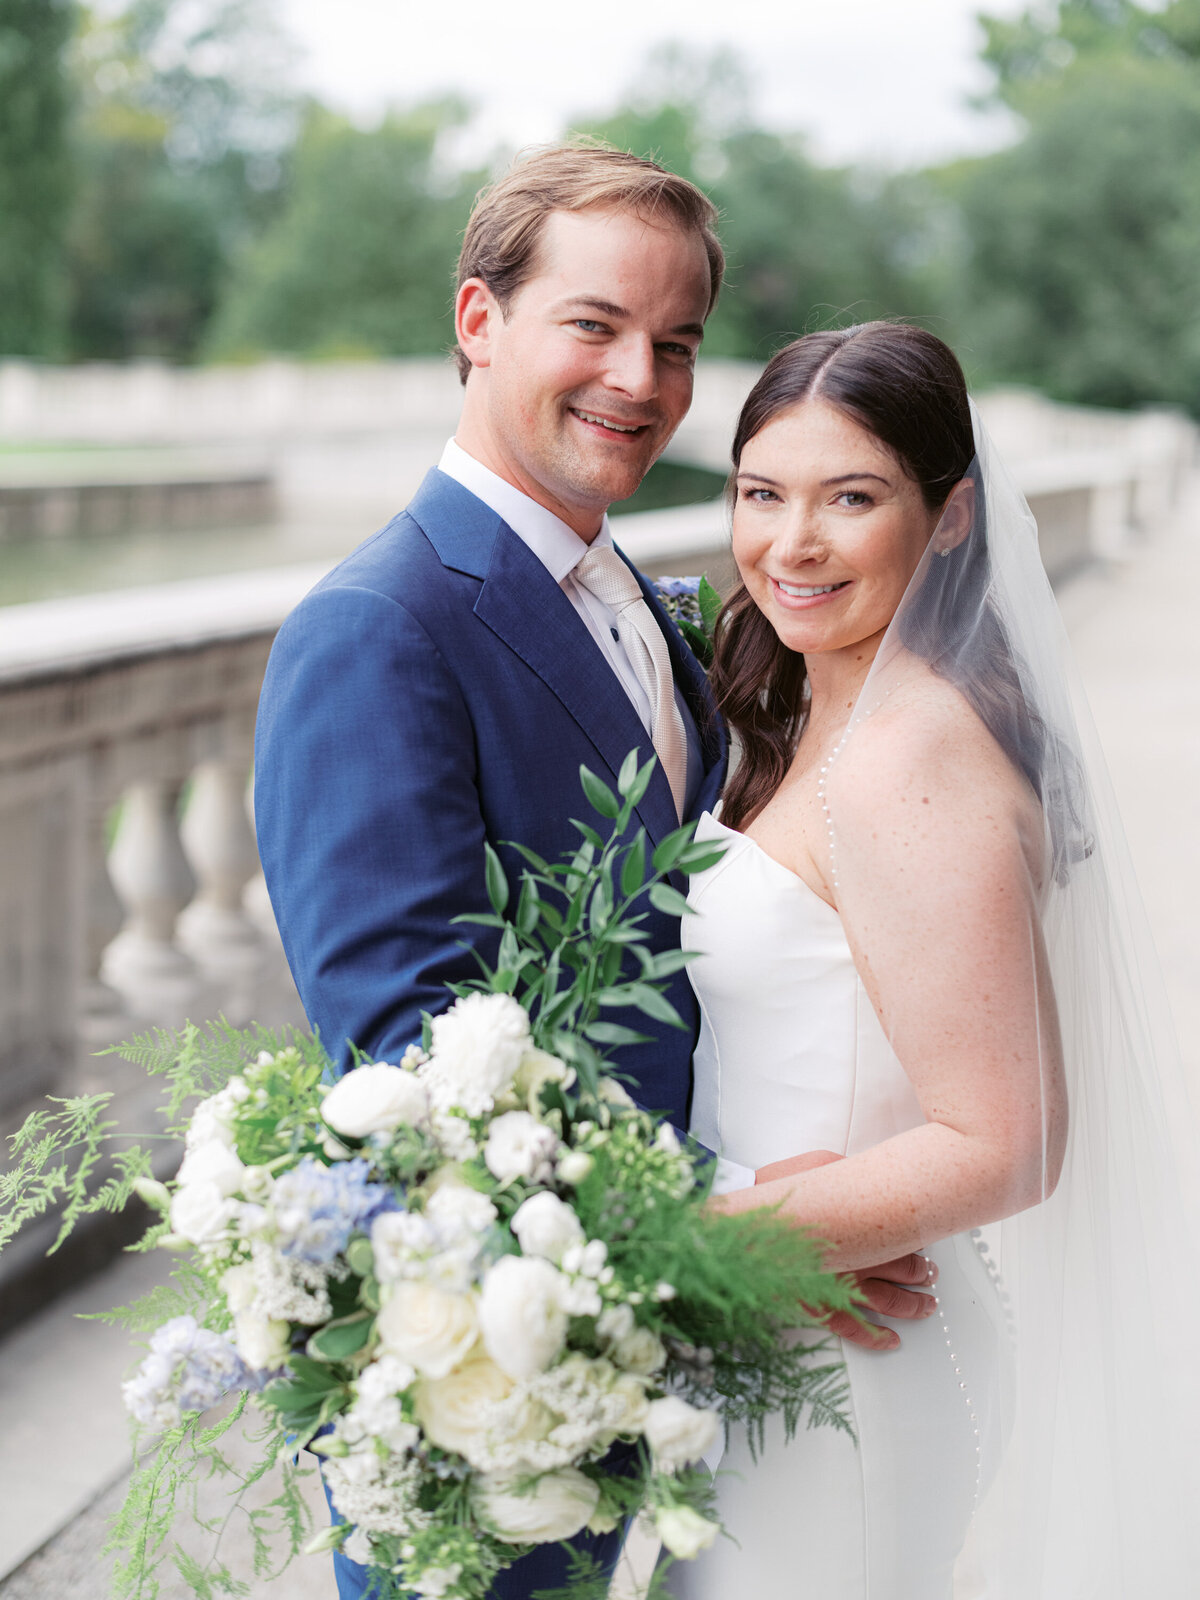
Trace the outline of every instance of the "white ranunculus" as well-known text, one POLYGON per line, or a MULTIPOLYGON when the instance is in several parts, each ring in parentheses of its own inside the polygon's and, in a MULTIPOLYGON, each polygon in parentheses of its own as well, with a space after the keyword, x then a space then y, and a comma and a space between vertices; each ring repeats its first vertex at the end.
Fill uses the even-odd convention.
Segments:
POLYGON ((197 1245, 210 1242, 222 1236, 237 1212, 237 1203, 225 1197, 217 1185, 210 1181, 199 1181, 180 1187, 173 1197, 170 1210, 170 1225, 174 1233, 197 1245))
POLYGON ((257 1371, 273 1370, 283 1365, 289 1350, 289 1324, 285 1321, 273 1320, 252 1309, 239 1312, 234 1319, 234 1341, 239 1354, 249 1367, 257 1371))
POLYGON ((443 1377, 421 1380, 415 1389, 414 1411, 428 1438, 441 1448, 459 1453, 469 1461, 477 1457, 485 1442, 482 1418, 489 1406, 506 1398, 513 1390, 513 1382, 482 1349, 477 1349, 467 1360, 443 1377))
POLYGON ((497 1220, 497 1209, 483 1193, 461 1182, 445 1182, 438 1186, 426 1202, 424 1213, 435 1225, 440 1235, 448 1237, 460 1234, 481 1235, 497 1220))
POLYGON ((458 1581, 462 1571, 461 1563, 452 1563, 451 1565, 427 1568, 411 1581, 416 1595, 420 1596, 424 1600, 442 1600, 458 1581))
POLYGON ((217 1138, 187 1150, 177 1175, 177 1181, 181 1187, 201 1182, 214 1183, 222 1196, 227 1197, 238 1191, 242 1186, 247 1169, 232 1148, 217 1138))
POLYGON ((599 1081, 598 1090, 599 1098, 611 1105, 623 1108, 631 1108, 635 1107, 635 1102, 620 1082, 612 1077, 602 1076, 599 1081))
POLYGON ((575 1071, 555 1055, 537 1048, 532 1048, 525 1051, 521 1058, 512 1087, 526 1102, 530 1111, 536 1113, 540 1110, 540 1093, 543 1086, 550 1083, 558 1083, 565 1089, 570 1088, 576 1077, 575 1071))
POLYGON ((496 1097, 511 1086, 521 1059, 530 1044, 529 1016, 512 997, 500 994, 472 994, 458 1000, 450 1010, 432 1020, 432 1056, 418 1070, 436 1106, 442 1110, 458 1108, 473 1117, 489 1112, 496 1097))
POLYGON ((502 1370, 515 1379, 527 1379, 548 1367, 563 1347, 567 1330, 567 1316, 561 1305, 562 1278, 550 1262, 537 1257, 502 1256, 489 1270, 484 1279, 480 1297, 479 1320, 485 1347, 502 1370))
POLYGON ((475 1299, 468 1294, 448 1293, 421 1281, 406 1281, 395 1285, 377 1317, 376 1327, 383 1350, 400 1358, 425 1376, 437 1378, 445 1376, 465 1357, 478 1336, 478 1319, 475 1299))
POLYGON ((720 1530, 719 1525, 704 1518, 688 1506, 663 1507, 656 1513, 655 1526, 664 1547, 679 1559, 693 1560, 700 1551, 711 1546, 720 1530))
POLYGON ((235 1316, 250 1309, 254 1303, 257 1293, 254 1270, 250 1263, 246 1262, 229 1268, 222 1277, 221 1286, 230 1312, 235 1316))
POLYGON ((626 1371, 642 1375, 649 1375, 659 1370, 666 1362, 666 1350, 658 1337, 651 1329, 639 1326, 614 1343, 609 1353, 615 1364, 626 1371))
POLYGON ((557 1264, 568 1246, 584 1239, 583 1229, 572 1207, 550 1191, 544 1191, 526 1199, 513 1216, 511 1226, 525 1255, 543 1257, 557 1264))
POLYGON ((648 1404, 643 1383, 635 1376, 628 1374, 622 1374, 613 1383, 612 1392, 620 1395, 624 1402, 625 1412, 618 1431, 624 1433, 634 1433, 642 1431, 648 1408, 648 1404))
POLYGON ((496 1117, 491 1124, 484 1150, 484 1160, 489 1169, 501 1183, 520 1177, 540 1182, 550 1176, 559 1141, 555 1132, 526 1111, 511 1111, 496 1117))
POLYGON ((594 1158, 585 1152, 576 1150, 566 1150, 559 1159, 557 1166, 557 1177, 564 1184, 575 1187, 582 1183, 590 1174, 594 1166, 594 1158))
POLYGON ((370 1565, 372 1558, 372 1549, 370 1541, 367 1535, 361 1528, 355 1527, 341 1545, 341 1551, 350 1560, 365 1565, 370 1565))
POLYGON ((360 1139, 379 1132, 388 1133, 403 1125, 417 1125, 428 1115, 429 1105, 426 1090, 416 1074, 385 1062, 358 1066, 340 1078, 321 1103, 322 1118, 336 1133, 360 1139))
POLYGON ((715 1442, 719 1424, 717 1413, 696 1408, 677 1396, 670 1395, 649 1403, 643 1429, 657 1467, 669 1471, 702 1458, 715 1442))
POLYGON ((599 1489, 596 1483, 574 1468, 565 1468, 543 1474, 527 1492, 520 1492, 521 1474, 483 1474, 475 1485, 475 1504, 482 1521, 505 1543, 549 1543, 572 1538, 584 1528, 595 1513, 599 1499, 599 1489))

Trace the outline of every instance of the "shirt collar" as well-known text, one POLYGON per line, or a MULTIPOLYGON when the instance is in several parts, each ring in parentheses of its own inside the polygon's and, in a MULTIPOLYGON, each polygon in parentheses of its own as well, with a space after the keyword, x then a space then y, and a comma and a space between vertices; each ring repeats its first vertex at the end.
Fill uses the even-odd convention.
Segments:
POLYGON ((561 583, 589 549, 611 548, 613 543, 607 513, 602 520, 600 531, 590 545, 582 539, 562 520, 476 460, 452 438, 447 442, 439 463, 439 469, 473 494, 499 516, 535 554, 557 582, 561 583))

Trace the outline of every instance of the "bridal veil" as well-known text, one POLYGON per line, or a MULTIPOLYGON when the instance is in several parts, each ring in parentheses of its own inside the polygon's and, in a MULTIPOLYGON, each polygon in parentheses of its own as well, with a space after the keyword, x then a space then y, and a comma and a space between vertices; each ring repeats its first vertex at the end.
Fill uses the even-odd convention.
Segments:
MULTIPOLYGON (((1128 865, 1121 825, 1089 714, 1071 667, 1063 625, 1038 552, 1036 525, 1022 496, 998 460, 975 412, 976 457, 906 592, 853 711, 838 760, 853 768, 847 753, 876 714, 902 739, 913 684, 931 672, 965 698, 1030 788, 1041 830, 1016 906, 997 906, 995 915, 1026 918, 1030 955, 1022 994, 1004 1001, 1014 1029, 1034 1028, 1040 1040, 1045 1135, 1043 1200, 982 1232, 1008 1310, 1012 1351, 1003 1395, 1007 1441, 961 1559, 955 1600, 1183 1600, 1197 1593, 1197 1563, 1190 1529, 1200 1502, 1200 1391, 1193 1348, 1200 1336, 1200 1261, 1195 1224, 1200 1148, 1151 939, 1128 865), (1066 1093, 1065 1148, 1051 1148, 1064 1121, 1050 1112, 1066 1093)), ((887 894, 846 816, 835 759, 826 788, 831 850, 843 919, 887 894)), ((927 736, 914 712, 912 738, 927 736)), ((992 892, 966 883, 962 895, 992 892)))

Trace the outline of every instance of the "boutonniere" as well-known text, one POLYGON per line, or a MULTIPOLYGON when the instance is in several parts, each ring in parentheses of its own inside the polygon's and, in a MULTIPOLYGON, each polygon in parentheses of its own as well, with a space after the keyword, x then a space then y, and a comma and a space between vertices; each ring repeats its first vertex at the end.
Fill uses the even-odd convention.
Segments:
POLYGON ((713 656, 713 634, 722 603, 721 596, 705 576, 695 577, 660 577, 653 580, 657 597, 700 663, 706 671, 711 667, 713 656))

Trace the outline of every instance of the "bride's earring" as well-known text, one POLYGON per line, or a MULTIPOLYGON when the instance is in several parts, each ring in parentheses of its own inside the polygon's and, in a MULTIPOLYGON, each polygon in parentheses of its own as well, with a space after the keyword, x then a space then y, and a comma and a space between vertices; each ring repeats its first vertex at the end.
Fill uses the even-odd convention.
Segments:
POLYGON ((944 558, 948 557, 951 553, 951 546, 940 548, 939 555, 944 558))

